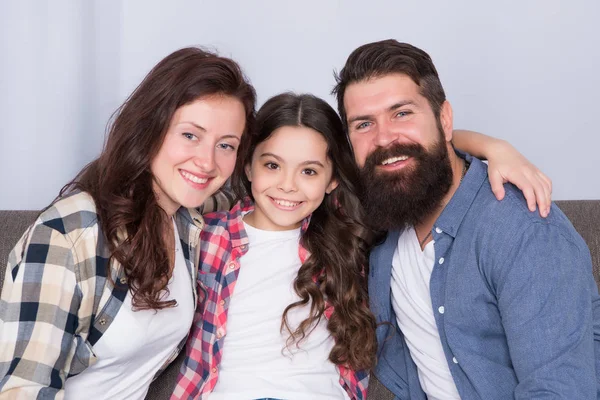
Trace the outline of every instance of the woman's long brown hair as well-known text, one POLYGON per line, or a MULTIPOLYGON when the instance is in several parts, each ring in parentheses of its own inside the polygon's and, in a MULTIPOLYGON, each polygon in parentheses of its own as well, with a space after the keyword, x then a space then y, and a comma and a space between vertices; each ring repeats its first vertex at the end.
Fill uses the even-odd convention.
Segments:
POLYGON ((162 301, 161 296, 167 285, 170 273, 169 256, 163 235, 168 222, 167 215, 158 204, 153 188, 153 175, 150 168, 151 162, 160 149, 172 117, 178 108, 206 96, 221 95, 233 96, 243 103, 246 113, 246 131, 251 127, 254 119, 255 93, 236 62, 198 48, 184 48, 169 55, 156 65, 117 111, 104 148, 100 156, 84 168, 77 177, 62 189, 59 198, 75 190, 89 192, 95 203, 99 223, 113 258, 123 266, 133 296, 132 303, 136 309, 158 309, 175 306, 175 301, 162 301), (119 237, 124 231, 126 239, 119 237))
POLYGON ((350 143, 343 129, 341 121, 334 110, 324 101, 311 95, 300 95, 285 93, 274 97, 267 101, 257 114, 255 130, 243 138, 232 182, 238 196, 251 195, 251 185, 244 172, 244 167, 250 163, 256 146, 269 138, 275 130, 284 126, 301 126, 310 128, 320 133, 328 144, 328 156, 333 166, 333 177, 339 184, 325 199, 312 215, 308 229, 301 238, 301 242, 311 255, 300 268, 293 287, 301 299, 287 306, 282 317, 282 328, 290 333, 287 345, 299 346, 324 316, 326 302, 335 307, 326 327, 336 342, 328 358, 337 365, 345 365, 355 370, 371 368, 375 364, 376 344, 375 328, 376 321, 368 306, 367 284, 368 268, 368 252, 374 239, 374 234, 367 226, 359 199, 361 189, 358 170, 350 143), (309 316, 296 327, 291 327, 287 318, 290 309, 308 305, 310 309, 309 316), (313 277, 318 277, 316 284, 313 277))

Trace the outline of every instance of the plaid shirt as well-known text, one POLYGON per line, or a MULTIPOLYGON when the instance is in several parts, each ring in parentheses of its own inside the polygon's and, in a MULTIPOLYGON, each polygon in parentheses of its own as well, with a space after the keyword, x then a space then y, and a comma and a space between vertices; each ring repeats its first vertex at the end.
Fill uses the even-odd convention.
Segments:
MULTIPOLYGON (((214 389, 218 378, 218 368, 221 360, 224 338, 226 333, 228 308, 235 286, 239 271, 240 259, 248 250, 248 239, 243 226, 242 214, 253 209, 252 203, 248 200, 238 204, 228 213, 223 212, 205 215, 206 225, 201 235, 200 251, 199 286, 202 293, 199 297, 199 303, 186 348, 186 355, 171 399, 195 399, 204 397, 214 389)), ((366 399, 368 376, 367 371, 354 371, 342 366, 337 366, 340 377, 339 382, 351 399, 366 399)), ((307 250, 300 246, 299 255, 302 263, 309 255, 307 250)), ((328 320, 334 310, 332 306, 326 303, 325 315, 328 320)), ((302 224, 302 233, 307 229, 308 219, 302 224)))
MULTIPOLYGON (((91 348, 109 327, 118 312, 127 292, 128 287, 124 272, 119 263, 108 259, 110 255, 100 228, 93 199, 86 192, 79 192, 59 200, 41 214, 31 228, 24 234, 9 256, 5 280, 0 299, 0 397, 29 399, 33 398, 48 399, 63 399, 65 379, 80 373, 97 361, 91 348), (107 277, 107 270, 111 275, 114 286, 107 277)), ((188 269, 192 278, 196 277, 197 244, 203 224, 202 217, 198 211, 181 208, 176 215, 176 223, 188 269)), ((206 202, 206 208, 227 207, 231 202, 226 194, 218 193, 206 202)), ((185 337, 160 371, 177 356, 185 342, 185 337)), ((193 293, 196 299, 195 284, 191 284, 193 293)))

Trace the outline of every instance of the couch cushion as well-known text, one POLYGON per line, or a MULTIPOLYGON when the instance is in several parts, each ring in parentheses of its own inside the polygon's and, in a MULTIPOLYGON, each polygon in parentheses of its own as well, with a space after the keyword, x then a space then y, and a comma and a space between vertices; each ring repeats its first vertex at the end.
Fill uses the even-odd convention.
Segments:
POLYGON ((177 377, 185 356, 185 347, 179 355, 151 385, 145 399, 148 400, 169 400, 175 386, 177 377))

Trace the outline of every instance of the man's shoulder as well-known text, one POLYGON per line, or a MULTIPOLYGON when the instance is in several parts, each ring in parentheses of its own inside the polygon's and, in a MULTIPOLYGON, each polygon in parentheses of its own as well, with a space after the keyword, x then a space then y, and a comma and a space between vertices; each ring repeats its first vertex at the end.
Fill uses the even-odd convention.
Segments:
POLYGON ((571 223, 561 210, 553 203, 549 215, 545 218, 540 216, 538 208, 534 212, 530 211, 524 196, 520 189, 511 184, 505 184, 505 197, 501 200, 497 200, 491 189, 490 182, 486 180, 484 184, 474 200, 470 211, 477 214, 476 220, 482 224, 493 225, 499 228, 503 228, 513 230, 518 226, 522 230, 533 226, 542 225, 551 225, 563 230, 567 233, 576 233, 571 223))
POLYGON ((525 240, 545 240, 549 248, 553 246, 552 240, 565 240, 581 250, 586 249, 586 244, 564 213, 553 202, 549 215, 545 218, 541 217, 538 210, 532 212, 528 208, 527 203, 522 192, 516 187, 511 184, 505 184, 505 196, 503 200, 496 200, 488 181, 486 181, 475 198, 463 222, 467 231, 474 235, 474 239, 483 245, 509 248, 518 245, 525 240))

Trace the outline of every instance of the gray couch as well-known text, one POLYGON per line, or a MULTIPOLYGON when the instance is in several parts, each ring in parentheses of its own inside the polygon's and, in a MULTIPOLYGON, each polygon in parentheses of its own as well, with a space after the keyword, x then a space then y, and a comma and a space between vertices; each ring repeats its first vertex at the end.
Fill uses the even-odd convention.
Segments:
MULTIPOLYGON (((600 200, 579 200, 575 201, 558 201, 557 204, 570 219, 577 230, 586 241, 591 251, 596 282, 600 284, 600 200)), ((29 224, 33 222, 37 215, 36 211, 0 211, 0 226, 2 230, 0 237, 0 287, 3 281, 8 254, 12 248, 29 224)), ((182 353, 178 358, 152 385, 146 399, 168 399, 171 393, 183 355, 182 353)), ((383 400, 393 399, 393 397, 376 379, 372 379, 368 399, 383 400)))

